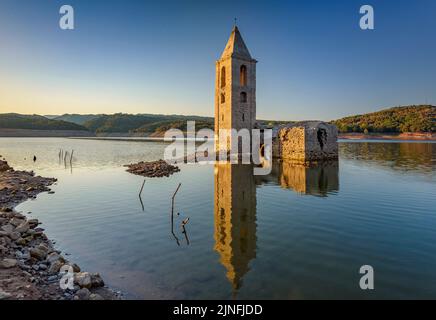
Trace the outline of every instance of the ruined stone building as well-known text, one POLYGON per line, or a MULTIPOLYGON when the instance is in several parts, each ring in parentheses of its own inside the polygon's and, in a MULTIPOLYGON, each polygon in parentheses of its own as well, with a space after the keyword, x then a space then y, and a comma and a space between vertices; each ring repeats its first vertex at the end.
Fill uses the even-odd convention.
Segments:
MULTIPOLYGON (((255 128, 264 129, 270 129, 261 126, 256 121, 256 60, 252 58, 246 45, 236 25, 232 31, 229 39, 220 59, 216 61, 215 102, 215 151, 225 150, 228 152, 232 150, 232 144, 238 146, 238 154, 241 150, 241 136, 234 137, 237 141, 233 141, 231 136, 223 141, 219 140, 220 133, 233 128, 237 130, 246 129, 250 131, 255 128)), ((303 162, 338 159, 337 130, 335 126, 321 121, 304 121, 306 122, 292 123, 284 126, 272 128, 273 132, 273 157, 287 160, 303 162)))
POLYGON ((338 145, 337 141, 338 133, 336 126, 320 121, 305 121, 288 124, 275 129, 273 135, 273 157, 293 162, 299 162, 303 163, 324 160, 334 160, 338 158, 338 145))

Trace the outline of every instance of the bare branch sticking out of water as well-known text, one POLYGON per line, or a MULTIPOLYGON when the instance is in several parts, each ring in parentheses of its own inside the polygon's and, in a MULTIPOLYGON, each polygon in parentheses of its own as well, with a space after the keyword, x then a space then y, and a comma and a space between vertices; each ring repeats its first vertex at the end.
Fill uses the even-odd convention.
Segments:
POLYGON ((67 167, 67 163, 68 151, 66 151, 64 157, 64 165, 66 169, 67 167))
POLYGON ((185 226, 186 225, 182 224, 182 232, 185 236, 185 240, 186 238, 187 245, 190 245, 190 243, 188 235, 186 229, 185 230, 185 226))
POLYGON ((145 183, 146 180, 144 178, 144 180, 141 187, 139 194, 139 199, 141 204, 142 210, 142 211, 146 210, 144 208, 144 205, 142 199, 142 194, 145 183))
POLYGON ((174 202, 174 199, 181 185, 181 184, 180 182, 177 188, 172 197, 172 201, 174 202))
POLYGON ((139 196, 140 197, 141 197, 143 190, 146 179, 145 181, 145 178, 140 189, 139 196))
POLYGON ((174 230, 174 200, 176 195, 178 191, 181 186, 181 184, 180 182, 177 188, 172 197, 172 201, 171 216, 171 232, 177 243, 180 247, 180 243, 178 237, 175 235, 174 230))

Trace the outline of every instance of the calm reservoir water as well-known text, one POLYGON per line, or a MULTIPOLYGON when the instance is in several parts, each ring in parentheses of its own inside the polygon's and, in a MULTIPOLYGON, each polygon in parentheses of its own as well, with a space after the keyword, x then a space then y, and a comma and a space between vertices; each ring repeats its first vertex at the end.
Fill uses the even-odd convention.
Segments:
POLYGON ((340 159, 338 163, 309 168, 276 163, 269 176, 253 176, 252 167, 237 165, 181 165, 181 171, 168 178, 146 179, 141 202, 138 195, 143 178, 125 172, 124 164, 162 158, 166 144, 162 142, 103 141, 48 138, 0 138, 0 152, 15 169, 33 170, 39 175, 59 178, 52 195, 45 193, 18 206, 18 210, 42 221, 48 235, 67 256, 87 271, 100 272, 107 284, 126 293, 128 298, 161 299, 250 299, 419 298, 436 298, 436 143, 340 142, 340 159), (375 291, 362 291, 359 286, 359 267, 370 264, 375 270, 375 291), (74 150, 73 169, 58 160, 59 148, 74 150), (171 228, 171 197, 180 182, 181 187, 176 197, 173 234, 171 228), (189 217, 185 235, 180 226, 182 221, 189 217), (36 164, 32 160, 33 154, 37 156, 36 164))

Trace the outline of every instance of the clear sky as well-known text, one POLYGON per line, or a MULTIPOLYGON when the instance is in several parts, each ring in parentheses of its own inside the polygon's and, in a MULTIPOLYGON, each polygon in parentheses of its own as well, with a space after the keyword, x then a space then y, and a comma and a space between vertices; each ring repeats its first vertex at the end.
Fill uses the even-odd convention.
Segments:
POLYGON ((436 104, 436 0, 330 1, 240 1, 184 0, 164 1, 94 0, 52 0, 46 1, 0 0, 0 112, 51 114, 76 113, 151 113, 213 115, 214 101, 215 60, 221 55, 232 28, 234 17, 238 17, 238 26, 252 56, 257 59, 257 113, 259 119, 297 120, 308 119, 328 120, 348 115, 373 111, 390 106, 426 103, 436 104), (66 31, 59 28, 59 7, 64 4, 71 4, 75 10, 75 31, 66 31), (364 4, 372 4, 375 11, 375 30, 364 31, 359 28, 359 7, 364 4))

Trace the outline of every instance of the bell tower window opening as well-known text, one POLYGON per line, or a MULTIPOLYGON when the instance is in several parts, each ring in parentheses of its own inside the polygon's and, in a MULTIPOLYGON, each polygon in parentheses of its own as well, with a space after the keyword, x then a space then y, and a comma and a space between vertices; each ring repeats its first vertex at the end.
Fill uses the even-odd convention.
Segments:
POLYGON ((245 103, 247 102, 247 93, 245 92, 241 92, 240 95, 240 102, 245 103))
POLYGON ((226 71, 224 65, 221 69, 221 88, 224 88, 226 85, 226 71))
POLYGON ((242 86, 246 86, 247 84, 247 67, 244 65, 243 64, 240 68, 240 85, 242 86))

